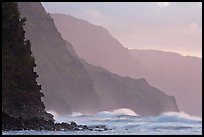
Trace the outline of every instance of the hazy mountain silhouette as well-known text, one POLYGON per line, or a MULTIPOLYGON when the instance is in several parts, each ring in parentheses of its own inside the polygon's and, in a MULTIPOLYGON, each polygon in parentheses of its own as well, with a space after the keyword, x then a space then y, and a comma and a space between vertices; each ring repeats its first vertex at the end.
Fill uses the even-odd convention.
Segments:
POLYGON ((43 99, 47 110, 51 109, 63 114, 64 113, 70 113, 74 111, 84 111, 96 108, 97 100, 97 96, 91 79, 88 73, 84 68, 81 62, 71 55, 65 46, 66 44, 57 30, 54 23, 52 18, 46 12, 40 3, 32 2, 20 2, 18 4, 21 12, 23 16, 27 17, 27 22, 25 26, 26 36, 30 40, 32 44, 31 49, 35 58, 36 62, 36 70, 39 76, 38 81, 42 86, 42 91, 45 96, 43 99))
POLYGON ((129 76, 135 78, 145 78, 151 85, 155 86, 163 91, 169 95, 175 96, 178 103, 179 109, 191 114, 201 115, 202 111, 201 104, 202 100, 201 93, 202 95, 201 78, 201 59, 190 57, 186 57, 173 53, 169 53, 160 51, 151 53, 151 52, 146 53, 142 50, 135 53, 132 50, 131 52, 126 48, 121 45, 119 41, 109 34, 107 30, 99 26, 94 25, 86 21, 72 17, 72 16, 61 14, 51 14, 58 29, 61 33, 63 38, 71 43, 77 54, 82 58, 93 65, 100 66, 110 71, 118 74, 122 76, 129 76))
POLYGON ((201 116, 202 112, 202 59, 200 58, 188 56, 183 56, 179 54, 171 52, 162 51, 156 50, 138 50, 134 49, 136 50, 130 50, 130 53, 138 60, 147 68, 153 72, 155 76, 155 78, 148 77, 149 82, 153 85, 160 88, 161 89, 166 93, 170 95, 174 95, 176 97, 177 103, 180 109, 180 110, 184 110, 189 113, 192 114, 201 116))
POLYGON ((123 47, 123 46, 118 40, 111 36, 107 30, 100 26, 98 26, 91 24, 84 20, 78 19, 68 15, 60 14, 51 14, 55 22, 56 26, 61 33, 63 38, 71 43, 77 54, 88 62, 97 66, 102 66, 112 72, 118 73, 122 76, 127 76, 127 74, 130 76, 134 75, 136 79, 137 78, 143 78, 144 74, 149 72, 142 65, 138 60, 138 62, 129 54, 129 50, 128 49, 123 47))
POLYGON ((68 42, 67 47, 71 54, 80 60, 84 65, 84 66, 89 73, 93 81, 96 91, 99 96, 99 98, 100 106, 101 110, 110 110, 122 108, 129 108, 135 111, 137 114, 142 115, 151 115, 149 114, 157 115, 161 112, 176 111, 178 111, 177 105, 174 97, 167 96, 162 92, 160 90, 149 85, 145 79, 135 79, 128 77, 122 77, 116 74, 110 72, 100 67, 91 65, 82 59, 79 58, 72 47, 68 42))
POLYGON ((71 44, 63 40, 60 34, 57 30, 53 21, 49 14, 47 14, 40 3, 30 3, 19 3, 20 10, 23 16, 27 17, 27 21, 25 29, 27 38, 29 38, 32 44, 31 49, 37 65, 36 70, 39 76, 38 80, 42 87, 42 91, 45 95, 43 100, 47 110, 52 110, 62 114, 70 114, 71 112, 92 113, 104 110, 115 109, 125 107, 133 109, 137 113, 143 115, 153 115, 168 111, 178 111, 178 109, 174 97, 168 96, 159 90, 151 86, 143 79, 134 79, 126 77, 124 78, 115 74, 111 73, 104 69, 90 65, 78 58, 71 44))

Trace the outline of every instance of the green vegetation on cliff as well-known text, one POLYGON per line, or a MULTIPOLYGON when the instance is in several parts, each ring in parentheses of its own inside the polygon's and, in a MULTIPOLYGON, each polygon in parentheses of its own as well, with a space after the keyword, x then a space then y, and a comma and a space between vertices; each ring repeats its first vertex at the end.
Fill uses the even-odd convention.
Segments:
POLYGON ((18 6, 17 3, 11 2, 3 2, 2 5, 2 111, 8 114, 13 117, 22 117, 23 119, 27 119, 33 117, 42 117, 46 113, 44 105, 41 101, 42 93, 40 92, 41 86, 37 84, 36 80, 37 76, 36 72, 34 72, 35 62, 34 58, 32 57, 31 48, 31 44, 29 40, 25 40, 25 32, 23 27, 25 23, 26 19, 24 18, 20 18, 20 14, 18 10, 18 6))

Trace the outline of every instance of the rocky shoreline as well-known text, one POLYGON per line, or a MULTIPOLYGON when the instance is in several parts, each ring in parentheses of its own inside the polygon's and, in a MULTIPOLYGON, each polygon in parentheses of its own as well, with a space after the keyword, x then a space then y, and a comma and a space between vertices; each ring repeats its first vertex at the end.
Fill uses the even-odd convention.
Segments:
POLYGON ((74 122, 68 123, 61 122, 63 123, 55 123, 51 120, 45 121, 47 120, 37 118, 33 118, 28 120, 25 120, 19 117, 17 118, 12 117, 7 114, 3 112, 2 113, 2 131, 17 130, 35 130, 39 131, 43 130, 60 131, 82 131, 86 130, 93 131, 99 131, 112 130, 103 125, 97 126, 92 126, 88 127, 87 125, 78 125, 74 122))

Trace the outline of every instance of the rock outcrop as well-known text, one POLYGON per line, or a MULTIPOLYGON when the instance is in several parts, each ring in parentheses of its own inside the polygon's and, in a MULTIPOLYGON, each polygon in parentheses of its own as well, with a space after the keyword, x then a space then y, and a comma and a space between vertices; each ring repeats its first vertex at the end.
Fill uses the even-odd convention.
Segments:
MULTIPOLYGON (((37 74, 33 70, 35 66, 35 61, 32 56, 32 53, 30 47, 31 46, 29 40, 25 40, 25 32, 23 28, 23 24, 25 23, 25 19, 21 18, 18 9, 17 3, 13 2, 3 2, 2 5, 2 39, 2 130, 11 129, 16 127, 20 127, 23 125, 22 120, 27 122, 26 126, 31 126, 30 122, 34 119, 39 120, 45 122, 54 122, 53 116, 45 111, 45 107, 41 99, 43 95, 40 91, 40 86, 36 83, 37 74)), ((35 122, 38 123, 38 121, 35 122)))
POLYGON ((2 129, 3 131, 16 130, 35 130, 39 131, 43 130, 60 131, 85 131, 83 130, 97 131, 112 130, 112 129, 107 127, 103 125, 97 126, 77 125, 75 122, 65 123, 64 122, 60 123, 53 123, 55 122, 51 121, 52 120, 46 121, 43 119, 38 118, 24 119, 20 117, 12 117, 6 113, 2 112, 2 129))

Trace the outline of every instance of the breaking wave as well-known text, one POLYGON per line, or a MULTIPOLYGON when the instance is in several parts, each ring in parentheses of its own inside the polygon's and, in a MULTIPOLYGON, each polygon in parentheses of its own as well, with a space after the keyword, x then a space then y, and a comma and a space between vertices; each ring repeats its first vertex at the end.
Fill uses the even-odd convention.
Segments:
POLYGON ((68 122, 74 121, 78 124, 90 126, 95 125, 105 125, 113 130, 111 130, 101 132, 85 131, 75 131, 71 132, 71 131, 66 132, 58 131, 15 131, 3 132, 3 134, 34 134, 39 135, 37 134, 51 135, 55 134, 62 135, 67 135, 71 134, 76 135, 85 135, 83 134, 92 135, 148 135, 202 135, 202 118, 192 116, 184 112, 171 112, 163 113, 157 116, 141 116, 136 113, 130 109, 126 108, 122 108, 117 110, 109 111, 103 111, 98 113, 94 115, 86 115, 81 113, 75 112, 71 115, 63 116, 58 115, 57 113, 51 110, 52 111, 48 111, 53 114, 56 122, 65 122, 70 123, 68 122))
POLYGON ((157 120, 163 122, 169 122, 167 121, 176 122, 202 122, 202 119, 198 117, 194 116, 190 116, 190 115, 184 112, 166 112, 168 113, 164 113, 157 117, 157 120))
POLYGON ((78 119, 82 119, 86 118, 91 120, 92 119, 100 120, 103 119, 113 120, 120 119, 127 120, 129 119, 134 120, 138 120, 142 119, 144 121, 164 122, 182 122, 180 123, 202 122, 202 118, 192 116, 184 112, 167 112, 160 114, 162 115, 154 116, 140 116, 132 110, 127 108, 123 108, 119 109, 111 111, 103 111, 98 113, 94 115, 86 115, 78 112, 74 112, 72 115, 63 116, 59 116, 56 112, 52 111, 48 111, 53 114, 56 121, 57 122, 66 122, 71 119, 71 120, 76 118, 76 120, 78 119))

